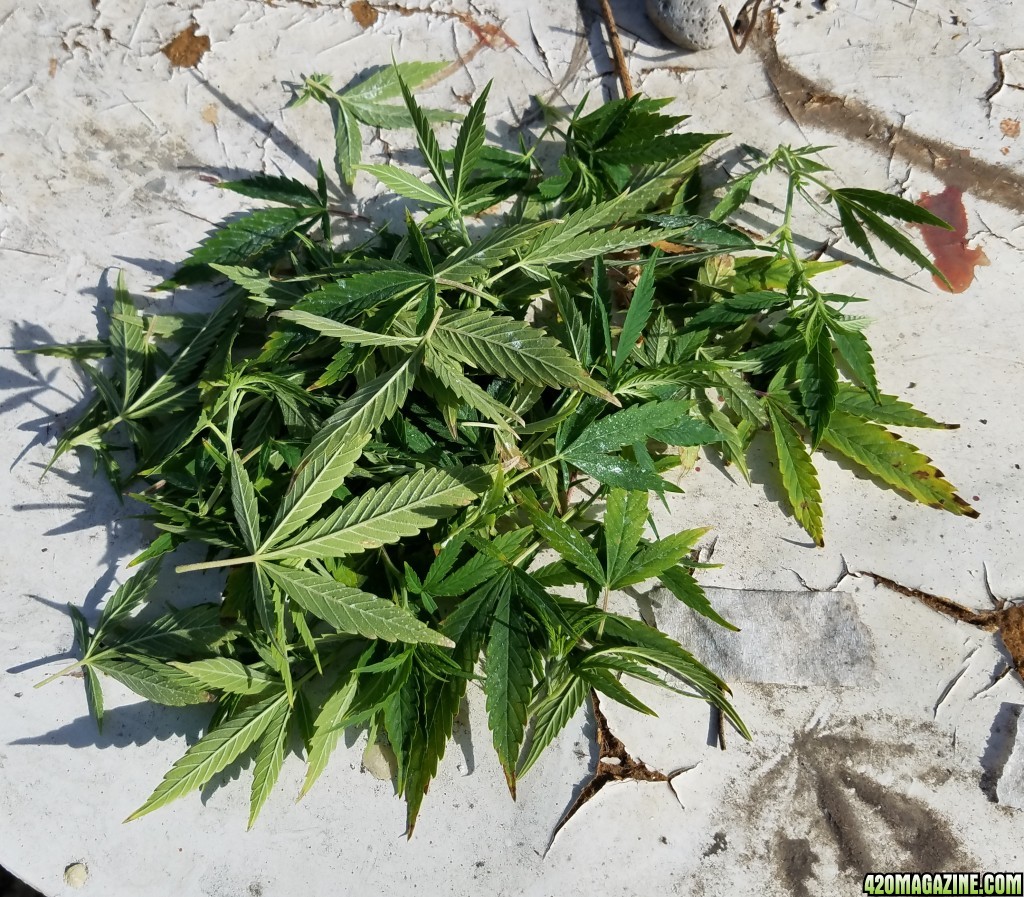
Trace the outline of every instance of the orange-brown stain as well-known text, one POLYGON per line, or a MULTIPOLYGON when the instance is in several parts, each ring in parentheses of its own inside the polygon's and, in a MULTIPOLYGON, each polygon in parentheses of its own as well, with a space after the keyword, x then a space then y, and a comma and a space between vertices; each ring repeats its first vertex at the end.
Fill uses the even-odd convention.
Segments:
POLYGON ((1019 137, 1021 132, 1021 124, 1020 120, 1007 118, 1000 121, 1000 128, 1003 135, 1008 138, 1015 139, 1019 137))
POLYGON ((368 0, 356 0, 349 7, 358 24, 365 30, 375 24, 378 18, 378 12, 368 0))
POLYGON ((923 193, 917 204, 950 224, 953 230, 927 225, 920 226, 924 241, 937 267, 950 283, 948 287, 939 277, 932 277, 939 288, 948 292, 961 293, 967 290, 973 281, 976 267, 989 265, 987 257, 981 248, 968 248, 966 239, 968 222, 961 189, 949 185, 940 194, 923 193))
POLYGON ((176 67, 187 68, 195 67, 210 48, 211 44, 209 36, 197 34, 198 26, 194 21, 189 27, 175 36, 171 41, 161 48, 161 52, 169 59, 172 65, 176 67))

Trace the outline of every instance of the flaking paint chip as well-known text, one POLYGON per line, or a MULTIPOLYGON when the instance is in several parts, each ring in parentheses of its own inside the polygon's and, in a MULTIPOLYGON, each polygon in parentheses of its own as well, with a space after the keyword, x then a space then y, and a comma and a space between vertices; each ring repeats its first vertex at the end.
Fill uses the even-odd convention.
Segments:
POLYGON ((198 25, 193 22, 189 27, 179 33, 169 42, 161 48, 161 52, 168 58, 173 66, 183 68, 195 67, 204 55, 211 47, 209 36, 197 34, 198 25))

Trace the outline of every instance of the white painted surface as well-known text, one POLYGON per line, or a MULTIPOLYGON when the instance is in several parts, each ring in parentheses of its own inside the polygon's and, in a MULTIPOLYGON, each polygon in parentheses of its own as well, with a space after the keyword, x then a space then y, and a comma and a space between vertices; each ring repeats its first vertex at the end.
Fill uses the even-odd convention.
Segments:
MULTIPOLYGON (((1024 865, 1020 775, 1024 774, 1016 720, 1024 689, 1013 674, 986 688, 1002 660, 994 638, 857 579, 842 582, 873 645, 871 682, 849 687, 736 683, 736 699, 756 741, 709 749, 705 707, 651 695, 663 715, 654 721, 605 705, 612 726, 632 754, 665 771, 699 762, 672 782, 610 785, 568 824, 545 855, 551 830, 591 768, 590 731, 582 715, 508 801, 475 695, 469 705, 472 742, 463 735, 444 761, 410 845, 401 838, 403 811, 389 784, 360 771, 361 744, 341 753, 303 804, 294 805, 302 765, 291 760, 253 833, 245 834, 247 787, 238 781, 125 826, 121 824, 200 729, 198 715, 145 706, 110 682, 108 728, 99 740, 87 719, 80 681, 68 678, 37 692, 30 687, 72 644, 65 602, 96 608, 141 540, 131 514, 69 457, 40 483, 54 433, 83 393, 68 364, 3 353, 0 459, 8 473, 0 549, 0 862, 51 896, 71 892, 63 870, 79 861, 89 868, 81 893, 118 897, 324 893, 635 894, 856 894, 861 890, 857 856, 888 869, 911 868, 925 846, 954 844, 952 867, 1019 869, 1024 865), (870 809, 873 781, 907 812, 896 821, 870 809), (845 801, 852 821, 829 828, 824 811, 845 801), (800 866, 803 838, 818 859, 800 866), (934 835, 914 843, 915 819, 934 835)), ((239 200, 201 180, 255 170, 308 176, 315 156, 331 157, 327 111, 310 106, 285 112, 286 83, 316 69, 344 82, 369 64, 476 52, 469 64, 427 95, 436 105, 450 105, 494 76, 490 128, 502 137, 531 92, 569 102, 609 84, 607 58, 594 62, 585 36, 599 46, 596 19, 586 32, 572 3, 493 0, 474 6, 476 21, 501 26, 486 45, 440 1, 437 14, 386 12, 365 32, 342 5, 244 0, 73 0, 49 7, 9 4, 0 13, 0 261, 0 302, 8 346, 90 337, 109 291, 105 269, 123 266, 136 293, 154 282, 239 200), (213 46, 196 70, 175 70, 158 50, 193 16, 213 46)), ((991 260, 964 295, 943 294, 899 259, 886 259, 905 281, 882 280, 852 266, 830 276, 843 290, 871 295, 872 337, 883 385, 963 428, 913 436, 983 514, 976 522, 917 507, 822 461, 828 547, 817 551, 781 512, 774 484, 737 485, 704 459, 672 509, 675 525, 716 524, 715 569, 703 578, 718 587, 794 590, 796 570, 816 589, 835 581, 842 561, 984 608, 983 563, 998 595, 1024 595, 1021 563, 1024 421, 1019 412, 1024 326, 1017 281, 1024 264, 1020 213, 967 195, 971 236, 991 260)), ((830 0, 825 10, 783 3, 777 39, 781 61, 828 93, 850 96, 928 140, 942 140, 1019 177, 1024 149, 999 126, 1022 116, 1024 5, 987 0, 880 4, 830 0)), ((838 144, 829 157, 843 183, 919 192, 940 186, 934 173, 781 112, 757 51, 682 54, 659 37, 636 6, 618 11, 636 85, 652 95, 675 95, 695 126, 764 146, 811 141, 838 144)))

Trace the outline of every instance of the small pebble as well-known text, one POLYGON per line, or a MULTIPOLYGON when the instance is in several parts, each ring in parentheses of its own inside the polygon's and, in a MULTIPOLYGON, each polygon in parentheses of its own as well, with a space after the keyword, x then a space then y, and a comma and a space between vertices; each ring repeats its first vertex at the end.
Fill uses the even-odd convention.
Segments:
POLYGON ((366 747, 362 759, 362 769, 380 781, 387 781, 393 779, 397 768, 397 762, 393 751, 389 746, 375 742, 366 747))
POLYGON ((88 868, 85 863, 77 862, 68 865, 64 871, 64 879, 66 884, 71 888, 78 889, 84 886, 88 878, 88 868))
POLYGON ((723 6, 732 21, 743 0, 721 0, 645 0, 648 16, 665 37, 683 48, 693 50, 711 49, 724 43, 728 37, 726 26, 719 12, 719 5, 723 6))

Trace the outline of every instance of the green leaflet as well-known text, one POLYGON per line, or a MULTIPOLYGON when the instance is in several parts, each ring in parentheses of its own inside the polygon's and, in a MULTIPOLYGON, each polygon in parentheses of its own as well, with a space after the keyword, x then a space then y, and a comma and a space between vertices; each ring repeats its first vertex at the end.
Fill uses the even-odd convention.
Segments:
POLYGON ((237 455, 233 453, 230 460, 231 472, 231 489, 236 520, 242 535, 245 548, 252 553, 260 543, 260 518, 256 495, 244 465, 237 455))
POLYGON ((326 336, 338 339, 344 342, 359 345, 386 346, 398 346, 418 343, 419 339, 415 337, 406 337, 370 332, 336 322, 328 318, 301 311, 291 310, 276 313, 276 316, 316 331, 326 336))
POLYGON ((204 689, 214 689, 237 695, 256 695, 280 684, 265 674, 230 658, 218 657, 185 663, 172 661, 171 665, 193 679, 204 689))
POLYGON ((248 706, 205 735, 176 762, 150 797, 142 806, 128 817, 126 821, 139 818, 202 786, 247 750, 257 741, 286 703, 284 695, 280 695, 248 706))
POLYGON ((589 685, 584 680, 574 677, 567 677, 563 681, 549 684, 549 693, 533 712, 533 723, 529 745, 520 761, 517 775, 520 779, 530 770, 545 749, 576 714, 585 701, 589 685))
POLYGON ((119 271, 115 291, 113 311, 110 329, 110 348, 114 359, 116 380, 121 384, 121 390, 118 407, 127 409, 142 380, 145 348, 145 334, 142 321, 126 288, 123 273, 119 271))
POLYGON ((373 175, 390 190, 404 197, 429 205, 445 206, 449 203, 447 198, 411 173, 391 166, 366 164, 358 166, 358 170, 365 171, 373 175))
POLYGON ((307 793, 326 767, 328 761, 343 733, 340 725, 348 714, 358 686, 358 676, 344 673, 337 680, 331 693, 322 706, 314 722, 314 730, 309 746, 306 776, 299 795, 300 799, 307 793))
POLYGON ((328 577, 303 570, 284 567, 276 564, 267 564, 262 567, 274 582, 299 606, 323 620, 340 632, 356 633, 367 638, 379 638, 386 641, 425 642, 449 647, 453 644, 448 638, 430 629, 406 610, 377 596, 343 585, 328 577))
POLYGON ((369 437, 368 433, 357 433, 345 439, 339 439, 336 435, 332 436, 318 455, 303 460, 290 483, 263 543, 264 548, 271 548, 302 526, 314 515, 342 484, 360 456, 369 437), (328 444, 334 451, 327 449, 328 444))
POLYGON ((411 536, 474 500, 487 486, 487 478, 480 471, 471 469, 448 471, 441 469, 427 469, 399 479, 381 488, 372 490, 340 508, 333 514, 296 534, 279 547, 262 551, 259 556, 268 559, 334 557, 356 553, 396 542, 404 536, 411 536))
POLYGON ((955 489, 917 448, 881 426, 841 412, 835 412, 823 437, 827 445, 859 464, 887 484, 929 506, 943 509, 955 514, 971 517, 978 516, 977 511, 955 493, 955 489))
POLYGON ((800 390, 803 408, 812 435, 812 448, 816 448, 821 441, 835 407, 838 384, 838 374, 832 352, 832 341, 828 327, 820 322, 808 336, 808 352, 800 367, 800 390))
POLYGON ((566 560, 595 583, 603 583, 605 579, 604 571, 596 554, 582 534, 570 527, 556 516, 544 513, 540 509, 525 505, 523 509, 540 536, 566 560))
POLYGON ((516 765, 524 737, 533 680, 533 663, 531 646, 525 616, 517 601, 518 593, 510 588, 503 591, 499 597, 494 612, 487 646, 485 690, 487 701, 488 722, 496 752, 505 772, 506 779, 512 798, 516 793, 516 765))
POLYGON ((819 482, 813 462, 803 440, 786 417, 769 403, 768 409, 779 465, 779 470, 785 490, 796 518, 820 548, 824 544, 823 527, 823 516, 819 482))
POLYGON ((260 812, 276 783, 284 760, 285 744, 291 719, 291 709, 286 702, 281 702, 274 711, 260 739, 256 754, 250 798, 250 811, 247 829, 251 830, 260 812))
POLYGON ((909 403, 890 395, 880 394, 874 397, 847 384, 840 384, 837 399, 837 409, 872 422, 891 426, 942 429, 957 429, 959 425, 939 422, 915 408, 909 403))
POLYGON ((700 537, 707 532, 709 528, 698 528, 671 534, 639 550, 630 560, 629 570, 612 583, 613 588, 621 589, 661 575, 668 569, 677 565, 688 553, 700 537))
POLYGON ((646 329, 653 307, 655 265, 661 253, 655 251, 647 261, 640 279, 633 292, 619 338, 614 363, 615 370, 620 369, 634 349, 638 340, 646 329))
POLYGON ((137 694, 153 702, 168 706, 185 706, 205 703, 212 698, 193 678, 170 665, 160 663, 144 655, 135 654, 102 657, 91 662, 90 666, 117 680, 137 694))
POLYGON ((630 492, 613 488, 608 495, 606 504, 604 524, 605 554, 605 569, 609 582, 616 582, 624 575, 643 534, 649 516, 648 509, 649 496, 646 491, 630 492))
POLYGON ((605 389, 589 377, 576 360, 572 358, 558 342, 538 328, 510 318, 483 311, 444 312, 436 328, 434 342, 440 351, 450 354, 464 363, 498 376, 541 386, 569 387, 616 402, 605 389))

